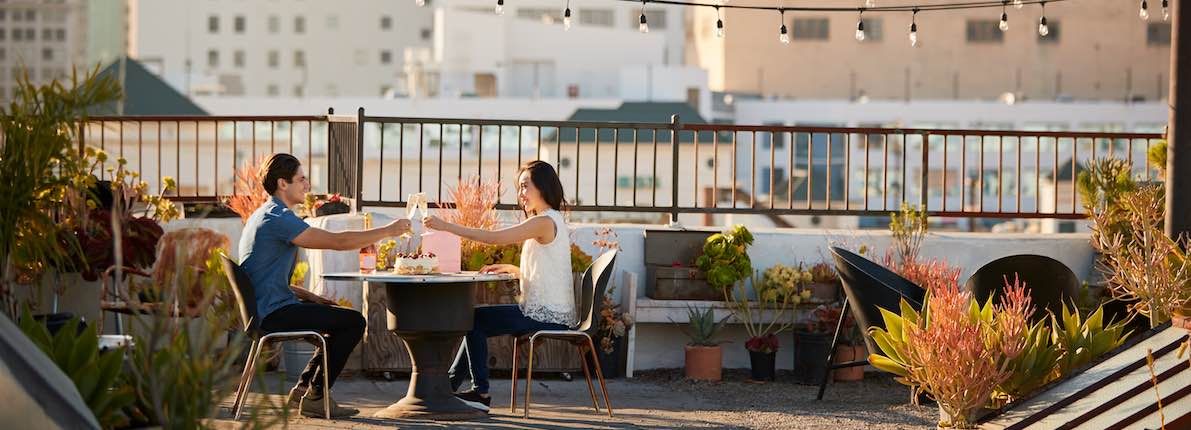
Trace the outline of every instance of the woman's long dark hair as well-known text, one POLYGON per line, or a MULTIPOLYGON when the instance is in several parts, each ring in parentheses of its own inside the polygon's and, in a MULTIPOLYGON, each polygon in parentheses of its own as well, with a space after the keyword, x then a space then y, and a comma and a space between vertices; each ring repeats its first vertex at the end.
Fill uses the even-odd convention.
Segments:
MULTIPOLYGON (((561 182, 554 168, 547 162, 540 160, 533 160, 527 162, 521 166, 518 173, 518 177, 524 172, 529 172, 529 176, 530 180, 538 190, 545 202, 552 208, 556 210, 563 211, 565 203, 565 196, 561 182)), ((522 208, 524 212, 527 209, 522 208)))

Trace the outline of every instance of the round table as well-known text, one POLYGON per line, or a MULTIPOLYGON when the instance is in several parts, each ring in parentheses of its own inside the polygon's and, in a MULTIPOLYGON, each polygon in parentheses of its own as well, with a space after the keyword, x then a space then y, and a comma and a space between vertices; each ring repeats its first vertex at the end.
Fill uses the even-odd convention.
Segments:
POLYGON ((474 407, 453 395, 447 373, 457 347, 461 344, 461 338, 472 329, 476 287, 485 283, 512 280, 513 276, 502 274, 481 274, 477 272, 466 272, 425 275, 399 275, 388 272, 348 272, 323 274, 325 280, 350 280, 383 283, 387 294, 387 327, 402 339, 410 355, 413 369, 406 397, 373 415, 380 418, 408 418, 448 420, 486 417, 486 410, 474 407))

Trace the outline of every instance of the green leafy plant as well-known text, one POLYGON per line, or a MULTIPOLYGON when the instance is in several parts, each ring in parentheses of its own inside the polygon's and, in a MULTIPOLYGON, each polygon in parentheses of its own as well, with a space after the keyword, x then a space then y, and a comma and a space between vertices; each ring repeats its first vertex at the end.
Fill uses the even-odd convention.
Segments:
POLYGON ((4 302, 4 310, 13 317, 17 316, 18 305, 13 298, 11 289, 15 286, 15 275, 19 270, 38 276, 45 267, 70 267, 73 263, 71 255, 81 249, 76 239, 62 233, 64 227, 54 215, 63 209, 76 172, 82 169, 78 147, 78 122, 84 120, 88 108, 116 100, 120 95, 119 85, 113 79, 96 77, 97 69, 82 77, 73 73, 69 88, 58 80, 36 87, 25 73, 17 73, 13 96, 7 107, 0 105, 0 133, 5 137, 0 149, 0 199, 0 301, 4 302))
POLYGON ((124 354, 123 347, 102 352, 98 349, 98 335, 93 324, 81 330, 79 318, 72 319, 59 329, 56 334, 51 335, 45 325, 34 320, 27 310, 20 316, 19 325, 23 333, 70 378, 101 426, 108 428, 126 425, 129 420, 121 410, 132 404, 134 398, 132 390, 121 383, 121 368, 124 354))
POLYGON ((901 211, 891 214, 889 227, 892 235, 893 243, 893 252, 898 261, 904 264, 918 260, 918 256, 927 233, 928 219, 926 211, 902 202, 901 211))
POLYGON ((1088 164, 1077 176, 1076 188, 1085 211, 1094 223, 1092 242, 1096 243, 1101 235, 1110 237, 1120 234, 1131 237, 1127 215, 1120 202, 1122 197, 1137 189, 1138 185, 1131 175, 1132 167, 1127 161, 1113 158, 1104 158, 1088 164))
POLYGON ((742 225, 737 225, 724 232, 715 234, 707 238, 704 245, 702 254, 696 259, 696 265, 705 275, 709 285, 724 292, 725 296, 729 295, 732 288, 740 281, 749 277, 753 271, 750 258, 747 253, 747 249, 752 243, 754 239, 752 234, 742 225))
POLYGON ((726 316, 719 321, 715 321, 713 309, 709 307, 701 310, 696 307, 688 305, 688 322, 686 326, 682 328, 683 332, 689 337, 688 345, 695 346, 716 346, 723 342, 714 340, 721 330, 731 315, 726 316))
POLYGON ((1160 177, 1165 177, 1166 168, 1167 168, 1168 147, 1168 143, 1166 139, 1161 139, 1147 150, 1147 160, 1150 166, 1158 170, 1160 177))
POLYGON ((573 273, 580 273, 586 270, 587 267, 591 265, 593 260, 591 256, 586 253, 576 244, 572 243, 570 250, 571 264, 573 273))
MULTIPOLYGON (((735 318, 743 324, 749 336, 745 346, 748 350, 768 353, 776 351, 779 345, 776 336, 794 326, 794 321, 787 315, 804 298, 798 291, 797 284, 781 284, 767 288, 754 272, 750 284, 754 286, 755 298, 751 298, 745 288, 729 288, 724 290, 725 299, 735 318)), ((810 274, 802 271, 808 280, 810 274)), ((809 295, 809 290, 802 290, 809 295)))
POLYGON ((1098 357, 1122 345, 1130 333, 1124 331, 1127 321, 1110 322, 1106 327, 1103 321, 1103 307, 1101 306, 1084 319, 1076 312, 1071 311, 1065 306, 1060 317, 1050 316, 1054 343, 1063 353, 1058 362, 1059 375, 1065 375, 1098 357))

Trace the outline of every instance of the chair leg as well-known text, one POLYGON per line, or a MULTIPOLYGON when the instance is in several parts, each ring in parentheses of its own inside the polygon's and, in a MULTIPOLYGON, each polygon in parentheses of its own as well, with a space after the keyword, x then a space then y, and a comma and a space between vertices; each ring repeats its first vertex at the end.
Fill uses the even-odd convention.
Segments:
POLYGON ((598 360, 598 358, 594 344, 591 338, 587 336, 588 349, 591 355, 595 368, 596 374, 600 384, 601 390, 604 396, 605 406, 607 409, 609 417, 613 417, 613 409, 610 403, 609 397, 605 381, 602 374, 602 370, 598 360))
POLYGON ((580 365, 584 374, 591 399, 593 407, 597 413, 600 411, 594 389, 590 372, 587 367, 587 361, 585 356, 587 345, 581 343, 577 345, 576 344, 578 356, 580 360, 580 365))
POLYGON ((518 378, 519 356, 518 346, 521 340, 515 336, 513 337, 512 356, 511 384, 510 407, 510 413, 515 413, 516 405, 518 378))
POLYGON ((322 350, 322 370, 324 382, 323 385, 323 399, 326 419, 332 420, 330 402, 329 368, 328 361, 329 351, 327 347, 326 340, 324 336, 318 336, 322 350))
POLYGON ((247 391, 245 383, 249 373, 253 372, 253 354, 255 353, 258 343, 255 339, 251 344, 249 351, 244 364, 244 368, 241 375, 236 393, 236 397, 232 407, 233 413, 238 410, 247 391))
POLYGON ((527 419, 529 418, 529 414, 531 402, 532 376, 533 372, 535 345, 536 341, 536 337, 531 337, 529 341, 528 357, 527 361, 526 378, 527 381, 525 393, 524 409, 524 413, 523 417, 527 419))
MULTIPOLYGON (((255 375, 255 371, 248 371, 246 380, 244 381, 243 394, 234 412, 233 420, 238 421, 242 412, 243 407, 247 397, 247 393, 250 389, 252 380, 255 375)), ((257 347, 250 357, 249 361, 246 365, 254 369, 257 360, 263 349, 264 341, 257 341, 257 347)))
POLYGON ((823 378, 820 384, 816 400, 822 400, 825 392, 826 387, 830 379, 832 372, 832 365, 835 353, 835 349, 838 343, 841 331, 849 310, 849 302, 846 296, 837 322, 837 326, 830 345, 826 359, 826 363, 824 366, 824 371, 823 378))

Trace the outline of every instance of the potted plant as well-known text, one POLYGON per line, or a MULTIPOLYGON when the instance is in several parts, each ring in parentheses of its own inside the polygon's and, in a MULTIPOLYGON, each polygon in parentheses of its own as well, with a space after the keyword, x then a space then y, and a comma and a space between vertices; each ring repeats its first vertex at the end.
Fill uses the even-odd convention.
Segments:
POLYGON ((709 381, 718 381, 722 379, 722 353, 721 342, 715 339, 730 315, 717 322, 714 318, 714 313, 712 308, 699 309, 693 306, 688 306, 688 323, 683 331, 689 337, 689 341, 684 348, 685 359, 684 363, 684 374, 687 379, 709 381))
POLYGON ((603 302, 600 315, 597 316, 599 322, 595 341, 597 345, 597 356, 600 361, 600 366, 605 377, 612 378, 619 377, 625 364, 624 357, 626 352, 624 339, 634 322, 632 316, 621 311, 619 304, 611 299, 616 288, 610 287, 602 298, 603 302))
POLYGON ((751 372, 751 379, 757 381, 769 381, 775 378, 775 358, 779 345, 777 335, 791 327, 793 322, 785 313, 790 312, 811 292, 802 288, 810 278, 809 272, 796 270, 785 266, 779 265, 767 270, 763 278, 752 277, 753 294, 755 298, 750 298, 745 288, 731 288, 726 294, 726 300, 735 317, 744 324, 749 337, 745 344, 750 356, 751 372))
POLYGON ((721 233, 715 234, 707 238, 704 243, 703 252, 696 260, 696 265, 705 275, 709 285, 724 296, 727 301, 737 283, 749 277, 753 271, 750 258, 746 250, 752 243, 754 239, 752 235, 744 225, 737 225, 732 228, 721 233))
MULTIPOLYGON (((840 364, 864 359, 868 356, 859 328, 849 314, 845 319, 840 341, 836 346, 833 357, 833 364, 840 364)), ((851 381, 858 381, 864 379, 864 366, 855 366, 833 370, 832 374, 833 380, 842 382, 851 381)))
POLYGON ((835 304, 829 305, 820 305, 804 316, 794 329, 794 364, 793 368, 795 380, 799 383, 816 385, 821 383, 826 372, 825 364, 829 350, 832 336, 842 310, 842 306, 835 304))
POLYGON ((807 287, 811 292, 811 297, 809 301, 815 303, 831 303, 837 300, 841 284, 833 265, 821 262, 811 266, 809 270, 811 276, 811 280, 807 287))

